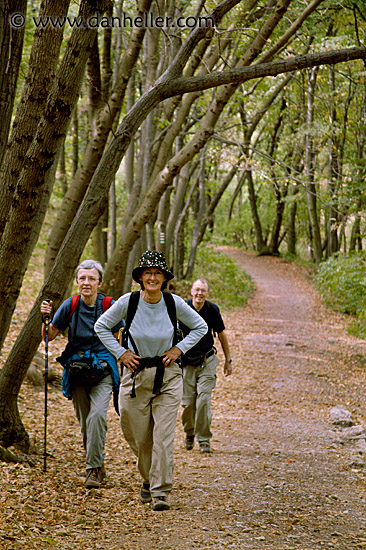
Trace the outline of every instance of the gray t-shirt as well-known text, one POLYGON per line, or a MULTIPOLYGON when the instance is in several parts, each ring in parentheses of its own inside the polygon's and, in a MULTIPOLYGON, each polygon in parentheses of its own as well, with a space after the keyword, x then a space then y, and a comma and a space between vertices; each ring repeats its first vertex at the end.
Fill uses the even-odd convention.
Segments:
MULTIPOLYGON (((138 306, 130 328, 130 332, 141 357, 149 357, 160 356, 172 347, 173 339, 173 326, 170 320, 163 296, 158 303, 152 304, 146 302, 140 297, 138 306)), ((126 351, 116 340, 113 336, 111 330, 121 319, 126 319, 130 293, 127 293, 118 299, 98 320, 95 325, 95 330, 99 338, 107 348, 114 354, 117 359, 126 351)), ((172 294, 175 302, 177 319, 191 329, 189 333, 177 346, 184 354, 203 337, 208 328, 206 323, 199 314, 195 311, 179 296, 172 294)), ((129 349, 133 351, 132 343, 129 343, 129 349)))

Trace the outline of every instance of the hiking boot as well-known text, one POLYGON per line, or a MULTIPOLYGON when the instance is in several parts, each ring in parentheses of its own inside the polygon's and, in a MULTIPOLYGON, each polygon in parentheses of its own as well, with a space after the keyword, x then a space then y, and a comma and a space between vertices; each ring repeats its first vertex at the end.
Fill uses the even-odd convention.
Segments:
POLYGON ((167 510, 171 509, 167 501, 167 497, 165 496, 156 496, 158 497, 153 497, 153 508, 152 506, 153 511, 161 511, 167 510))
POLYGON ((140 501, 143 503, 148 503, 152 501, 152 497, 150 491, 150 484, 148 483, 143 483, 140 490, 140 501))
POLYGON ((194 446, 194 435, 186 435, 185 440, 185 446, 186 450, 192 450, 194 446))
POLYGON ((210 453, 212 452, 209 443, 203 443, 201 444, 200 445, 200 452, 203 453, 210 453))
POLYGON ((104 464, 100 467, 88 469, 86 473, 86 477, 85 486, 87 489, 96 488, 96 489, 100 487, 101 483, 105 476, 105 469, 104 464))

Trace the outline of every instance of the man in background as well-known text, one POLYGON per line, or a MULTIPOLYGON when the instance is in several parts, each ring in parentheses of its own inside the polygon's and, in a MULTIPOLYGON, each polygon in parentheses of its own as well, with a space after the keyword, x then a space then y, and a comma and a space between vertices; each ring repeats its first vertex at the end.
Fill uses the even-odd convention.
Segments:
MULTIPOLYGON (((183 393, 182 404, 183 408, 182 421, 185 434, 185 446, 187 450, 193 449, 195 436, 196 437, 202 453, 211 453, 210 441, 212 434, 210 429, 212 417, 211 404, 211 396, 216 383, 216 369, 219 362, 214 345, 214 334, 217 333, 225 358, 224 371, 225 377, 232 374, 232 361, 230 357, 229 343, 225 331, 224 323, 217 305, 208 301, 209 287, 207 280, 201 278, 194 281, 191 290, 192 298, 188 300, 188 304, 205 320, 208 326, 208 331, 197 344, 184 355, 182 360, 183 370, 183 393)), ((188 328, 182 325, 183 334, 185 335, 189 332, 188 328)))

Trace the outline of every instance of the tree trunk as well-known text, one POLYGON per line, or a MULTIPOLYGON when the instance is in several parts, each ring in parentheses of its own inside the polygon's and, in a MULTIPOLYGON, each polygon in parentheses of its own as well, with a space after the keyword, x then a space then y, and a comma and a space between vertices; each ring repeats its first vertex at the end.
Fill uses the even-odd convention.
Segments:
POLYGON ((86 68, 87 77, 88 103, 89 122, 92 136, 95 136, 97 132, 97 115, 102 103, 102 91, 100 59, 98 38, 97 34, 88 57, 86 68))
POLYGON ((109 197, 109 221, 108 228, 109 226, 108 236, 109 246, 108 253, 108 257, 112 255, 114 251, 116 245, 117 233, 117 228, 116 223, 117 215, 116 192, 116 187, 115 180, 113 180, 110 190, 109 197))
POLYGON ((171 247, 174 239, 174 232, 177 221, 185 203, 185 198, 189 183, 198 165, 198 159, 193 161, 185 166, 175 180, 177 183, 175 190, 173 201, 167 224, 166 237, 166 255, 169 259, 171 251, 171 247))
MULTIPOLYGON (((9 210, 9 215, 3 232, 0 253, 0 275, 2 282, 0 293, 0 349, 7 333, 28 262, 39 235, 43 220, 37 216, 42 202, 48 203, 51 188, 46 184, 47 176, 51 169, 56 158, 57 150, 65 135, 70 118, 78 97, 89 49, 96 35, 96 29, 79 29, 73 28, 70 41, 48 97, 46 106, 33 140, 27 152, 23 170, 17 183, 17 190, 9 210)), ((88 1, 81 4, 81 16, 88 18, 93 14, 96 6, 93 1, 93 9, 88 1)))
MULTIPOLYGON (((277 180, 274 164, 274 156, 278 141, 278 135, 282 124, 284 111, 287 107, 285 99, 282 98, 280 113, 277 121, 274 130, 269 151, 269 155, 271 159, 270 168, 272 182, 272 186, 276 203, 276 216, 273 225, 269 248, 270 254, 279 254, 280 238, 280 234, 285 206, 285 202, 284 201, 287 194, 287 187, 286 183, 282 184, 277 180)), ((290 152, 288 158, 292 157, 290 152)))
MULTIPOLYGON (((78 169, 79 161, 79 121, 78 104, 76 104, 73 112, 72 119, 72 159, 72 177, 74 177, 78 169)), ((67 194, 65 192, 64 196, 67 194)))
MULTIPOLYGON (((129 79, 139 55, 146 29, 135 27, 132 31, 129 45, 120 62, 118 76, 116 80, 116 85, 103 109, 99 112, 95 122, 95 130, 87 145, 81 162, 60 207, 56 221, 53 225, 47 244, 44 270, 47 275, 81 203, 96 168, 103 154, 114 121, 120 112, 129 79)), ((148 12, 152 0, 141 0, 139 13, 148 12)))
MULTIPOLYGON (((242 149, 248 160, 249 165, 253 156, 250 152, 250 146, 252 138, 261 120, 268 111, 284 88, 294 76, 289 75, 280 82, 272 93, 269 95, 264 103, 251 118, 248 124, 243 101, 239 102, 240 113, 244 132, 242 149)), ((259 253, 263 252, 265 245, 261 223, 257 206, 257 200, 253 180, 252 171, 248 168, 241 177, 234 192, 230 202, 229 213, 229 220, 231 219, 233 207, 246 179, 247 182, 249 196, 249 200, 253 221, 256 239, 256 249, 259 253)))
POLYGON ((232 167, 223 180, 221 184, 212 198, 209 204, 203 219, 200 220, 200 227, 198 241, 198 246, 202 241, 204 237, 207 226, 213 231, 213 220, 214 212, 222 196, 234 177, 238 170, 240 163, 240 159, 237 164, 232 167))
POLYGON ((107 263, 108 257, 108 203, 105 199, 106 207, 102 215, 99 219, 97 224, 93 231, 92 237, 93 245, 93 255, 94 259, 100 262, 103 266, 107 263))
POLYGON ((173 263, 174 267, 174 272, 178 280, 183 278, 184 247, 184 226, 187 214, 198 185, 199 183, 199 177, 197 177, 192 184, 189 191, 188 196, 186 200, 183 208, 178 217, 176 225, 174 231, 174 259, 173 263))
POLYGON ((60 183, 61 187, 62 195, 64 196, 67 191, 67 173, 66 168, 65 147, 65 140, 64 140, 61 146, 60 157, 60 159, 58 167, 58 179, 60 183))
POLYGON ((4 0, 0 5, 0 109, 0 167, 2 162, 4 154, 10 127, 15 97, 18 76, 22 55, 25 26, 21 28, 17 29, 9 24, 9 19, 12 14, 17 13, 26 15, 27 4, 26 0, 4 0))
POLYGON ((4 366, 0 372, 0 445, 6 447, 14 445, 25 451, 29 449, 29 438, 21 421, 17 407, 17 398, 20 388, 32 359, 36 352, 41 341, 41 325, 40 306, 42 301, 46 298, 52 299, 57 308, 60 304, 73 273, 69 273, 62 286, 57 273, 49 283, 46 293, 41 292, 36 301, 15 343, 12 348, 4 366))
POLYGON ((247 182, 249 201, 252 216, 254 227, 256 247, 256 252, 261 253, 264 249, 265 245, 261 223, 257 207, 257 201, 252 174, 252 170, 248 169, 245 171, 247 182))
POLYGON ((363 198, 360 192, 357 202, 357 207, 356 205, 357 210, 353 224, 351 233, 349 249, 351 251, 355 251, 357 245, 358 250, 362 250, 361 226, 361 214, 363 207, 363 198))
POLYGON ((312 69, 309 74, 308 82, 307 107, 307 120, 306 125, 307 129, 305 139, 305 168, 306 192, 309 220, 311 230, 312 244, 312 248, 315 262, 318 264, 322 261, 322 247, 320 229, 317 208, 317 189, 314 180, 314 151, 312 135, 312 131, 314 115, 314 99, 317 71, 316 69, 312 69))
MULTIPOLYGON (((173 147, 174 141, 179 135, 186 121, 193 104, 202 95, 198 92, 194 92, 185 95, 178 110, 175 114, 174 119, 169 126, 158 150, 151 175, 152 182, 164 168, 171 153, 173 147)), ((220 43, 220 47, 215 50, 204 63, 200 70, 201 75, 209 74, 213 69, 217 62, 231 43, 231 34, 227 33, 225 37, 220 43)), ((197 67, 210 43, 209 37, 198 45, 198 50, 193 60, 189 65, 185 74, 186 77, 192 75, 197 67)), ((168 120, 172 117, 172 111, 176 104, 176 100, 174 106, 170 103, 166 113, 168 120)))
POLYGON ((205 215, 206 209, 206 182, 205 159, 205 148, 202 148, 200 157, 199 186, 199 193, 198 210, 196 213, 191 245, 191 250, 188 262, 187 271, 185 277, 187 279, 192 279, 198 246, 200 242, 200 232, 201 222, 205 215))
POLYGON ((142 251, 142 243, 140 238, 135 243, 129 255, 128 260, 125 279, 123 289, 123 294, 131 291, 132 279, 132 271, 138 264, 138 260, 141 255, 142 251))
MULTIPOLYGON (((296 243, 297 239, 296 234, 296 224, 297 202, 295 198, 291 202, 289 212, 289 217, 287 229, 287 249, 289 254, 296 256, 296 243)), ((293 189, 291 197, 295 197, 299 191, 299 183, 293 189)))
POLYGON ((232 218, 234 206, 237 198, 241 196, 242 188, 245 183, 246 177, 246 172, 244 172, 239 179, 238 183, 237 184, 231 197, 228 212, 228 220, 230 221, 232 218))
MULTIPOLYGON (((0 241, 12 206, 12 200, 24 167, 27 167, 28 159, 26 155, 35 135, 44 111, 48 95, 53 86, 63 35, 62 29, 54 29, 49 26, 35 31, 29 62, 29 67, 22 95, 16 111, 8 144, 0 170, 0 241)), ((46 17, 57 13, 62 16, 67 14, 70 0, 51 0, 43 4, 39 16, 46 17)))
POLYGON ((167 189, 159 202, 157 223, 156 234, 155 238, 156 242, 157 250, 161 251, 166 256, 166 239, 167 223, 169 215, 170 203, 170 197, 171 193, 170 189, 167 189))
POLYGON ((328 181, 328 199, 329 203, 327 215, 327 227, 326 227, 328 239, 327 254, 328 258, 338 251, 339 246, 338 239, 338 225, 337 192, 337 182, 339 177, 338 146, 335 131, 335 126, 337 122, 336 110, 334 102, 335 86, 335 75, 334 68, 332 65, 329 69, 329 82, 330 98, 329 117, 330 133, 328 149, 329 150, 328 165, 329 172, 328 181))
POLYGON ((283 215, 285 207, 284 196, 283 197, 280 191, 277 195, 276 204, 276 214, 273 226, 269 247, 270 252, 275 255, 279 254, 280 238, 280 233, 282 225, 283 219, 283 215))
POLYGON ((173 267, 176 280, 182 280, 184 272, 185 248, 185 228, 184 224, 181 224, 178 231, 174 233, 174 260, 173 267))
POLYGON ((14 386, 14 379, 13 374, 7 376, 0 371, 0 403, 6 402, 6 407, 0 408, 0 438, 1 446, 6 448, 14 445, 16 447, 24 452, 29 450, 30 443, 29 436, 25 429, 20 417, 18 407, 17 396, 19 392, 10 394, 6 386, 9 385, 14 386))

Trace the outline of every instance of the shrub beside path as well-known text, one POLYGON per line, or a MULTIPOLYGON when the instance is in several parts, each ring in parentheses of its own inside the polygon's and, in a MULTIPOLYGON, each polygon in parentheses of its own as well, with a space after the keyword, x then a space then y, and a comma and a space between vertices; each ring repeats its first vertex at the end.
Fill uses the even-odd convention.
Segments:
MULTIPOLYGON (((172 510, 162 513, 152 512, 150 506, 140 504, 138 496, 140 482, 133 456, 121 437, 117 415, 110 407, 106 457, 108 478, 102 490, 85 491, 81 477, 84 461, 79 431, 71 405, 55 388, 49 391, 49 456, 47 473, 42 472, 42 456, 37 467, 0 464, 0 547, 6 549, 137 549, 188 550, 193 549, 304 550, 330 548, 346 550, 366 548, 366 482, 364 462, 366 450, 365 361, 366 343, 347 334, 347 319, 324 308, 302 269, 279 258, 265 257, 226 248, 225 252, 236 261, 252 276, 257 289, 246 308, 223 313, 232 350, 234 374, 223 378, 221 362, 213 402, 213 454, 200 456, 197 446, 189 453, 183 447, 183 431, 179 421, 176 428, 174 489, 170 499, 172 510), (334 407, 347 413, 347 423, 335 418, 334 407)), ((20 404, 24 421, 36 447, 41 453, 43 428, 43 395, 24 384, 20 404)), ((57 342, 52 353, 56 357, 57 342)))

